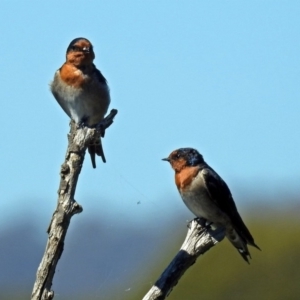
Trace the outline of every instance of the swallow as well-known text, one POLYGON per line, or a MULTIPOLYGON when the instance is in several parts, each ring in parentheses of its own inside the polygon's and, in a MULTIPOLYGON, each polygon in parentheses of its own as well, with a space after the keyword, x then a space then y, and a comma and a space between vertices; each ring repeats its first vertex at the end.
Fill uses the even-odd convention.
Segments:
MULTIPOLYGON (((82 37, 72 40, 67 49, 66 54, 66 62, 56 72, 50 86, 51 91, 57 101, 68 116, 80 126, 95 127, 104 117, 108 109, 110 102, 110 91, 106 79, 93 63, 95 56, 92 43, 87 39, 82 37)), ((102 146, 101 139, 94 141, 87 147, 90 154, 93 168, 96 168, 95 155, 101 156, 103 162, 107 162, 106 161, 102 146)))
POLYGON ((233 245, 238 251, 244 260, 248 263, 251 256, 249 251, 247 245, 253 246, 260 250, 260 248, 256 245, 252 236, 239 214, 230 191, 227 185, 222 179, 204 160, 202 155, 196 150, 192 148, 182 148, 174 151, 166 158, 162 160, 168 161, 175 172, 175 182, 183 201, 190 211, 200 219, 202 225, 207 223, 215 225, 216 228, 221 227, 225 228, 226 236, 233 245))

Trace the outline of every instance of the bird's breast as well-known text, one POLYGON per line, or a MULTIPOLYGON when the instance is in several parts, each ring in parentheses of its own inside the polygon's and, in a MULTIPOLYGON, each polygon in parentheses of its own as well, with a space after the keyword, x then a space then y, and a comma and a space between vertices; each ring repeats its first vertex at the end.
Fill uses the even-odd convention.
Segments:
POLYGON ((58 102, 64 110, 76 123, 80 123, 84 120, 89 126, 95 125, 102 120, 107 111, 110 101, 109 89, 106 83, 99 82, 97 79, 84 74, 78 69, 73 71, 73 78, 81 77, 81 80, 66 80, 62 75, 61 70, 57 72, 51 85, 51 91, 58 102), (77 84, 71 84, 75 82, 77 84))
POLYGON ((60 72, 60 76, 61 80, 69 86, 71 86, 75 88, 80 88, 84 85, 85 85, 88 78, 87 77, 81 70, 77 68, 73 65, 69 64, 65 64, 61 67, 60 72))
POLYGON ((222 211, 217 207, 215 203, 211 197, 207 188, 201 171, 198 171, 197 175, 193 179, 188 186, 183 189, 179 189, 183 201, 190 211, 198 217, 204 218, 212 222, 220 223, 224 223, 223 219, 225 217, 222 211))

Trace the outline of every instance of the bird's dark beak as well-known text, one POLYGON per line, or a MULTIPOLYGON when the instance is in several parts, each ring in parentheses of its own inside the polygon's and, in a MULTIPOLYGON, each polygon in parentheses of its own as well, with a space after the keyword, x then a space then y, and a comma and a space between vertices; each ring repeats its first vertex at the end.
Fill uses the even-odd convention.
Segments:
POLYGON ((89 47, 85 47, 82 49, 84 53, 90 53, 90 48, 89 47))
POLYGON ((168 158, 164 158, 161 160, 170 162, 170 159, 168 158))

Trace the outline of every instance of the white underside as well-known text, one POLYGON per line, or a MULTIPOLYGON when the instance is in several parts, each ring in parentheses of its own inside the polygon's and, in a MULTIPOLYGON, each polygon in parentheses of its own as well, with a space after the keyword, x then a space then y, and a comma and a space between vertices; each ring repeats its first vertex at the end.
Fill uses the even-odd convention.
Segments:
POLYGON ((206 219, 211 222, 217 223, 224 226, 228 223, 228 217, 220 210, 212 199, 211 199, 206 187, 204 179, 201 170, 191 184, 190 188, 181 193, 182 199, 185 204, 197 217, 201 217, 206 219))
POLYGON ((60 78, 57 70, 54 80, 51 84, 51 90, 55 97, 58 102, 70 118, 71 118, 77 123, 81 123, 83 119, 87 119, 87 125, 94 125, 101 121, 104 117, 107 111, 110 101, 109 90, 106 84, 103 84, 95 80, 90 82, 90 84, 85 86, 84 90, 80 88, 75 88, 64 83, 60 78))

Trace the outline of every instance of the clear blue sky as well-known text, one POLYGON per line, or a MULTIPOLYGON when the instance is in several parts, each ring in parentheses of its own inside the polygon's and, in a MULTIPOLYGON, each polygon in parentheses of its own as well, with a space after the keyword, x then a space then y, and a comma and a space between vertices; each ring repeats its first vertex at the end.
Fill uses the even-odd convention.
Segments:
POLYGON ((66 48, 74 37, 87 37, 94 45, 96 56, 95 63, 108 80, 111 90, 111 107, 120 110, 114 124, 107 132, 103 143, 107 161, 105 165, 98 159, 98 168, 94 170, 87 155, 75 197, 84 208, 84 217, 105 215, 110 218, 127 218, 133 224, 158 216, 171 215, 178 209, 185 210, 173 182, 173 172, 168 164, 159 160, 178 147, 195 147, 228 184, 239 207, 245 205, 242 195, 241 189, 261 195, 293 194, 299 191, 300 167, 299 159, 300 97, 299 77, 300 73, 300 1, 81 1, 0 1, 1 45, 0 49, 1 65, 0 71, 1 85, 1 185, 0 220, 1 230, 16 222, 16 217, 29 214, 41 224, 43 234, 56 204, 60 167, 65 155, 69 120, 51 95, 49 85, 54 73, 64 62, 66 48))

